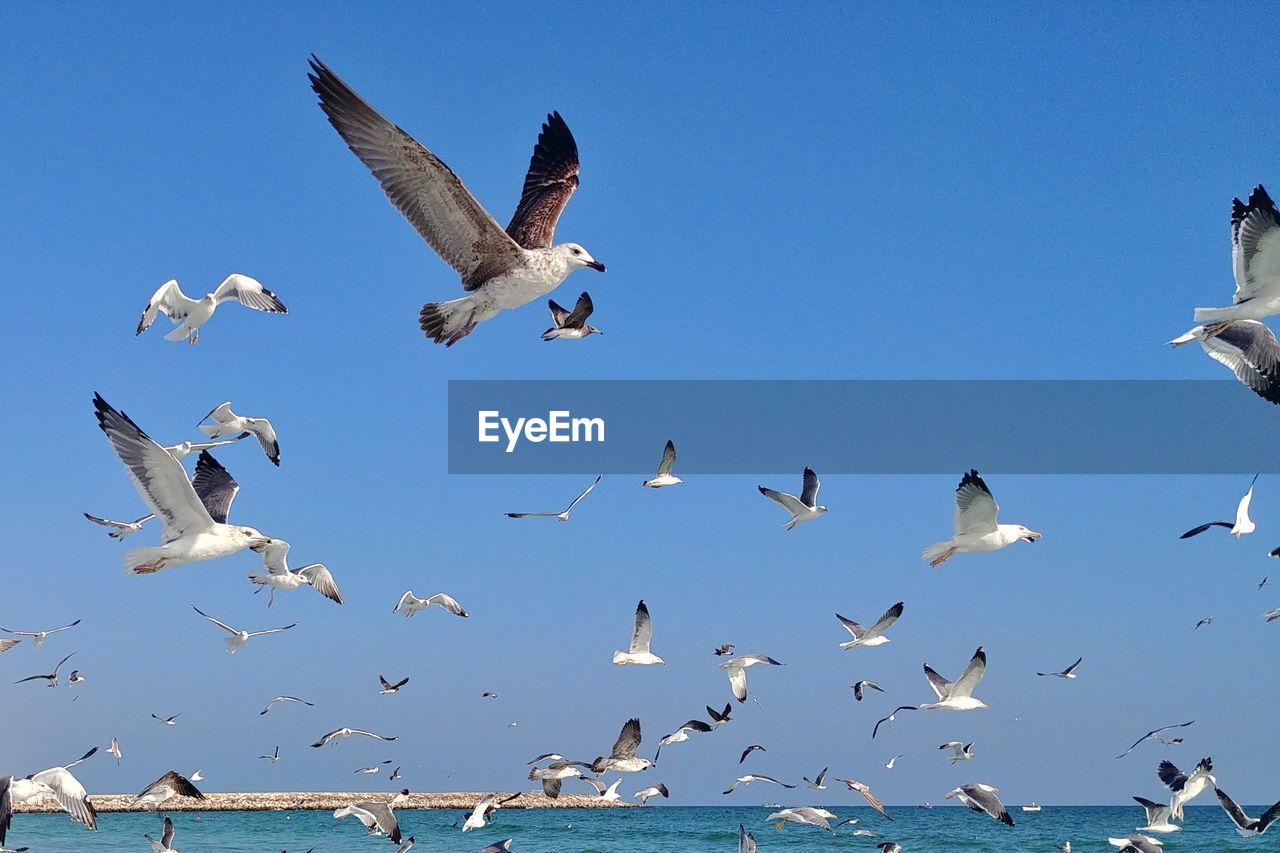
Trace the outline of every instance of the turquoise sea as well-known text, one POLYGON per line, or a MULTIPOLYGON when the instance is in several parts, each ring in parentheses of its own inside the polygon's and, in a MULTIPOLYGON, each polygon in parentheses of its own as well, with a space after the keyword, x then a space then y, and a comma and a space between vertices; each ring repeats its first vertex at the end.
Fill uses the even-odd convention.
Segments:
MULTIPOLYGON (((903 845, 905 851, 989 851, 993 853, 1053 852, 1062 841, 1071 840, 1073 851, 1113 851, 1106 837, 1127 835, 1142 823, 1143 811, 1136 807, 1047 807, 1035 814, 1014 813, 1016 827, 1006 828, 983 815, 954 807, 890 807, 891 823, 867 808, 830 809, 843 817, 858 816, 860 824, 840 828, 836 837, 816 828, 788 824, 778 832, 764 819, 771 810, 760 807, 661 807, 583 810, 500 810, 486 829, 464 833, 451 825, 462 812, 410 809, 398 813, 404 832, 417 838, 416 851, 476 852, 489 843, 512 837, 514 853, 705 853, 736 850, 739 822, 755 833, 759 851, 875 850, 875 844, 889 839, 903 845), (862 826, 877 833, 876 838, 852 836, 851 831, 862 826)), ((328 812, 267 812, 175 813, 175 847, 183 853, 277 853, 368 851, 395 851, 386 839, 367 835, 355 820, 335 821, 328 812)), ((97 834, 69 822, 64 815, 16 815, 6 844, 11 848, 29 846, 33 853, 148 851, 143 833, 158 837, 163 820, 147 814, 102 814, 97 834)), ((1280 850, 1280 833, 1244 841, 1218 806, 1188 807, 1185 831, 1161 837, 1168 851, 1222 852, 1280 850)), ((1266 807, 1245 808, 1255 817, 1266 807)))

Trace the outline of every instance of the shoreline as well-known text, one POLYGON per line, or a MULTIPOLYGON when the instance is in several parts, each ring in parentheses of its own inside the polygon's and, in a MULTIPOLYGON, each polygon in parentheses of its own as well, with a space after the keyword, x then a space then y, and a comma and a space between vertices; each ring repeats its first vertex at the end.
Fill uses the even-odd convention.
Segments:
MULTIPOLYGON (((207 793, 205 800, 178 797, 164 804, 160 812, 180 812, 334 810, 361 801, 390 801, 397 792, 366 792, 243 792, 207 793)), ((562 794, 554 801, 542 793, 522 792, 502 809, 558 809, 635 808, 639 804, 624 802, 605 802, 594 796, 582 794, 562 794)), ((469 811, 492 791, 478 792, 409 793, 407 802, 395 808, 399 810, 430 809, 469 811)), ((131 805, 135 795, 115 794, 92 794, 89 798, 98 813, 146 812, 147 808, 131 805)), ((50 801, 31 806, 14 804, 14 813, 45 813, 62 811, 56 802, 50 801)))

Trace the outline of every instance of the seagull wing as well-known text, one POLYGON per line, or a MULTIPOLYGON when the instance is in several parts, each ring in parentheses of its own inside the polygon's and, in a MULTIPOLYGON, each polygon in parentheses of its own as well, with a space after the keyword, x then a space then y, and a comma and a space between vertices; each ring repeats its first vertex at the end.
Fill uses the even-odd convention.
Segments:
POLYGON ((653 629, 650 615, 648 609, 643 600, 640 601, 636 609, 633 633, 630 644, 630 654, 636 654, 649 653, 653 629))
POLYGON ((900 712, 904 710, 917 710, 916 706, 899 706, 889 715, 877 721, 877 722, 873 728, 873 739, 875 738, 879 728, 882 724, 893 719, 900 712))
POLYGON ((412 590, 407 590, 402 596, 394 609, 393 607, 393 613, 399 611, 405 607, 406 603, 420 604, 424 603, 422 599, 418 599, 413 593, 412 590))
POLYGON ((1256 484, 1257 474, 1246 493, 1241 499, 1238 504, 1235 526, 1242 526, 1248 522, 1249 518, 1248 514, 1253 494, 1254 482, 1256 484))
POLYGON ((955 684, 950 694, 951 697, 971 697, 973 691, 985 673, 986 663, 986 654, 982 647, 978 647, 966 668, 955 684))
POLYGON ((1233 266, 1236 287, 1233 302, 1238 304, 1262 295, 1271 295, 1280 290, 1280 216, 1274 203, 1263 186, 1258 184, 1252 191, 1246 204, 1234 199, 1231 225, 1233 266))
POLYGON ((600 481, 603 475, 598 475, 592 483, 571 502, 564 512, 567 513, 571 512, 573 508, 591 492, 600 481))
POLYGON ((1208 355, 1230 369, 1239 381, 1270 402, 1280 404, 1280 348, 1273 333, 1265 324, 1255 320, 1242 320, 1224 324, 1217 333, 1200 337, 1201 346, 1208 355))
POLYGON ((0 777, 0 844, 3 844, 11 822, 12 814, 12 798, 10 788, 13 776, 0 777))
POLYGON ((522 256, 522 249, 478 202, 446 164, 367 103, 315 56, 310 59, 312 89, 319 95, 321 107, 353 153, 365 163, 379 181, 388 198, 438 254, 460 274, 465 290, 474 290, 490 278, 514 265, 522 256))
POLYGON ((1076 668, 1082 663, 1082 655, 1073 663, 1066 668, 1063 672, 1064 676, 1065 675, 1073 673, 1076 668))
POLYGON ((93 830, 97 829, 96 812, 83 785, 65 767, 56 767, 34 774, 31 780, 46 784, 53 790, 60 807, 76 821, 93 830))
POLYGON ((267 544, 261 547, 258 551, 269 574, 283 576, 288 575, 290 571, 288 567, 287 557, 291 547, 290 543, 281 539, 271 539, 267 544))
POLYGON ((553 299, 548 299, 548 307, 550 311, 554 328, 561 328, 565 327, 567 319, 570 315, 569 311, 561 306, 553 299))
MULTIPOLYGON (((1219 788, 1215 788, 1215 793, 1224 810, 1236 826, 1242 829, 1250 829, 1253 822, 1238 804, 1219 788)), ((1148 825, 1150 825, 1152 810, 1148 804, 1149 801, 1145 801, 1140 798, 1134 797, 1142 803, 1148 812, 1148 825)), ((1152 806, 1157 805, 1152 802, 1152 806)))
POLYGON ((978 535, 996 530, 997 518, 999 507, 986 484, 975 469, 971 469, 962 479, 956 490, 955 501, 956 505, 953 517, 953 527, 956 535, 969 534, 978 535))
POLYGON ((554 512, 538 512, 516 513, 509 513, 504 513, 508 517, 516 519, 524 518, 545 517, 553 517, 558 516, 562 513, 554 512))
POLYGON ((747 682, 745 670, 740 664, 730 665, 725 667, 730 682, 733 695, 740 702, 745 702, 747 691, 747 682))
POLYGON ((565 318, 564 325, 569 328, 581 328, 587 319, 593 311, 593 303, 588 293, 584 291, 580 295, 571 314, 565 318))
POLYGON ((250 638, 267 635, 285 631, 296 627, 297 622, 287 626, 265 629, 247 633, 250 638))
POLYGON ((904 608, 903 602, 898 602, 890 608, 881 616, 879 620, 866 630, 864 639, 881 635, 886 630, 902 615, 904 608))
POLYGON ((580 168, 576 143, 568 127, 558 112, 552 112, 543 125, 536 144, 525 180, 520 201, 507 230, 507 234, 520 245, 527 249, 550 247, 557 222, 570 198, 578 186, 580 168))
POLYGON ((622 728, 618 737, 611 750, 611 757, 615 759, 626 759, 633 758, 642 739, 639 719, 633 718, 627 721, 622 728))
POLYGON ((287 313, 287 309, 272 291, 268 290, 258 281, 250 277, 233 273, 226 278, 212 294, 219 304, 232 300, 252 309, 272 313, 287 313))
POLYGON ((212 519, 216 522, 226 524, 233 499, 239 491, 239 485, 226 469, 206 450, 202 450, 199 455, 194 475, 191 482, 194 490, 212 519))
POLYGON ((976 811, 984 812, 993 818, 1009 826, 1013 827, 1014 823, 1006 808, 997 795, 998 789, 987 785, 979 784, 972 784, 961 787, 968 798, 970 807, 976 811))
POLYGON ((160 312, 176 323, 185 319, 196 304, 196 300, 192 300, 181 291, 176 280, 171 279, 160 286, 150 299, 141 315, 135 334, 139 335, 153 324, 160 312))
POLYGON ((269 420, 262 418, 246 418, 248 430, 254 434, 261 448, 273 464, 279 467, 280 461, 280 448, 277 435, 269 420))
POLYGON ((426 600, 428 605, 437 604, 450 613, 463 618, 468 618, 468 614, 461 604, 450 596, 444 593, 438 593, 431 596, 426 600))
POLYGON ((800 499, 790 494, 781 492, 761 486, 757 486, 760 493, 787 509, 793 516, 804 512, 807 508, 800 499))
POLYGON ((937 696, 939 700, 945 699, 954 687, 953 683, 949 682, 935 670, 926 663, 923 668, 925 676, 929 684, 937 696))
POLYGON ((873 794, 869 787, 863 785, 857 789, 867 803, 880 814, 887 819, 893 820, 888 814, 880 800, 873 794))
POLYGON ((240 631, 217 619, 205 613, 193 604, 192 606, 193 610, 206 619, 229 633, 233 635, 238 635, 240 631))
POLYGON ((857 640, 861 639, 867 634, 867 629, 855 621, 848 619, 837 612, 835 616, 846 630, 857 640))
POLYGON ((1158 765, 1157 772, 1157 776, 1166 787, 1175 792, 1182 790, 1189 778, 1183 773, 1173 764, 1167 760, 1162 762, 1158 765))
POLYGON ((171 818, 166 816, 163 827, 161 843, 165 849, 170 849, 175 834, 175 830, 171 818))
POLYGON ((800 501, 805 507, 812 508, 816 506, 818 494, 821 484, 819 479, 815 472, 810 468, 806 467, 803 473, 803 480, 802 491, 800 497, 800 501))
POLYGON ((671 474, 676 460, 676 453, 673 441, 669 440, 665 446, 657 471, 657 476, 660 477, 671 474))
POLYGON ((297 573, 308 581, 310 586, 325 597, 340 605, 343 604, 342 595, 331 573, 324 564, 315 563, 298 569, 297 573))

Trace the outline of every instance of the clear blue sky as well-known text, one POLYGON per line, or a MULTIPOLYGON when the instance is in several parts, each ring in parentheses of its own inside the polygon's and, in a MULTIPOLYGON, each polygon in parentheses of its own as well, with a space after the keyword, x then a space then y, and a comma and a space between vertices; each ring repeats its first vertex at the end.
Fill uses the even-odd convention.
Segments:
MULTIPOLYGON (((725 641, 789 664, 750 678, 762 704, 739 707, 732 725, 672 748, 643 782, 666 781, 674 803, 718 803, 746 743, 767 745, 746 767, 793 781, 822 769, 869 781, 887 803, 938 802, 954 783, 986 780, 1015 802, 1108 803, 1157 794, 1156 760, 1215 757, 1220 782, 1241 801, 1273 801, 1278 782, 1267 750, 1280 690, 1271 676, 1280 627, 1260 620, 1277 595, 1253 587, 1271 569, 1280 482, 1258 482, 1255 537, 1175 539, 1186 526, 1230 513, 1245 484, 1240 478, 1001 477, 996 460, 979 460, 1008 519, 1045 532, 1043 541, 929 570, 917 554, 948 531, 955 476, 826 478, 827 517, 787 535, 751 477, 703 477, 655 494, 634 477, 608 477, 567 525, 509 522, 503 510, 558 506, 582 478, 448 477, 443 400, 448 378, 1222 378, 1222 370, 1198 352, 1171 353, 1162 343, 1187 328, 1192 306, 1224 304, 1231 291, 1227 220, 1231 197, 1279 180, 1280 111, 1266 71, 1275 44, 1253 8, 1134 5, 930 7, 475 8, 468 4, 233 4, 210 15, 172 4, 3 8, 3 119, 6 378, 3 625, 22 628, 85 621, 37 653, 25 645, 0 658, 0 683, 40 671, 71 649, 89 680, 76 691, 4 686, 4 772, 30 773, 120 737, 127 759, 85 766, 90 791, 135 790, 164 771, 204 769, 212 790, 354 787, 353 769, 390 756, 413 789, 523 789, 526 759, 552 749, 588 759, 607 750, 627 716, 641 717, 648 755, 661 735, 730 694, 710 649, 725 641), (558 295, 591 289, 603 338, 545 345, 541 306, 501 316, 449 351, 426 344, 415 322, 420 303, 457 295, 457 279, 404 222, 325 121, 305 80, 311 51, 450 164, 502 222, 511 212, 541 119, 558 108, 580 142, 583 181, 557 231, 609 265, 605 276, 579 272, 558 295), (79 514, 140 515, 140 504, 91 415, 95 389, 164 441, 193 438, 196 419, 222 399, 275 422, 284 452, 278 471, 248 444, 220 454, 243 487, 233 518, 293 542, 295 561, 328 563, 349 600, 341 609, 306 590, 281 596, 270 612, 243 577, 259 564, 252 553, 142 579, 123 576, 118 546, 79 514), (287 318, 224 308, 192 349, 132 333, 139 310, 166 278, 202 294, 233 270, 256 276, 289 305, 287 318), (872 743, 869 728, 889 707, 926 698, 922 660, 954 677, 979 643, 989 650, 985 713, 907 718, 872 743), (614 669, 638 597, 649 602, 666 668, 614 669), (845 653, 833 611, 865 621, 906 600, 891 646, 845 653), (189 604, 246 627, 301 623, 232 657, 189 604), (473 613, 467 622, 433 611, 403 621, 390 610, 408 587, 423 595, 447 589, 473 613), (1111 757, 1149 727, 1196 717, 1181 751, 1148 746, 1120 763, 1111 757), (342 723, 401 735, 394 747, 355 742, 316 752, 305 744, 342 723), (978 760, 951 769, 935 746, 948 739, 976 740, 978 760), (319 706, 255 713, 278 692, 299 694, 319 706), (847 685, 865 676, 891 691, 855 706, 847 685), (1085 656, 1074 684, 1033 677, 1085 656), (413 679, 398 697, 376 696, 377 674, 413 679), (285 760, 272 767, 254 758, 279 743, 285 760), (184 714, 176 728, 161 729, 151 715, 184 714)), ((780 792, 758 786, 734 793, 735 804, 777 799, 780 792)), ((845 802, 835 789, 798 800, 845 802)))

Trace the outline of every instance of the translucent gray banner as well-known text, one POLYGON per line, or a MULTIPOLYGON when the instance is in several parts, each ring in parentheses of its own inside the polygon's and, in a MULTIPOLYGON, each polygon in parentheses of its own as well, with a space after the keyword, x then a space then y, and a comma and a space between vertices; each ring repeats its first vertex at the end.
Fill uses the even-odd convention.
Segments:
POLYGON ((1241 474, 1280 473, 1280 412, 1232 381, 641 381, 450 381, 448 396, 448 466, 453 474, 652 473, 667 439, 675 440, 679 456, 677 473, 702 474, 793 473, 809 464, 823 474, 951 474, 973 467, 1005 474, 1241 474))

